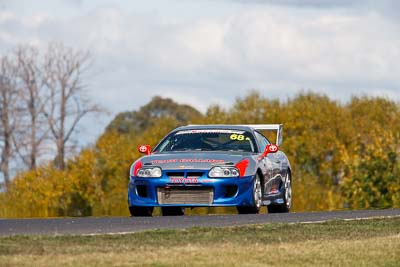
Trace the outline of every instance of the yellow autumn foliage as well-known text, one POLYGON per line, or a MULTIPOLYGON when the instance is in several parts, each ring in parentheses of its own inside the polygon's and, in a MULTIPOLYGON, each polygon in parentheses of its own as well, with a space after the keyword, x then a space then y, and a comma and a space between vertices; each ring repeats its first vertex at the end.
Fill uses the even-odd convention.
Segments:
MULTIPOLYGON (((387 99, 376 97, 353 97, 349 103, 344 104, 330 99, 326 96, 308 92, 304 92, 287 101, 266 98, 257 91, 252 91, 245 96, 237 99, 230 109, 216 105, 210 106, 204 116, 193 117, 186 123, 205 124, 237 124, 284 123, 284 141, 281 147, 291 161, 293 172, 293 211, 305 211, 330 210, 348 208, 365 208, 400 207, 400 136, 400 109, 398 104, 387 99)), ((115 215, 128 216, 127 199, 127 188, 130 165, 141 156, 137 151, 139 144, 148 144, 153 147, 170 131, 182 123, 182 118, 178 119, 170 115, 157 116, 146 121, 147 128, 140 132, 119 132, 115 121, 113 129, 108 130, 97 140, 96 144, 83 150, 76 156, 67 162, 67 167, 64 171, 56 170, 50 162, 34 170, 18 173, 6 191, 0 193, 0 217, 49 217, 56 216, 115 215)), ((196 209, 190 213, 222 212, 227 213, 236 211, 229 208, 196 209)), ((148 105, 146 112, 151 112, 148 105)), ((129 129, 125 122, 124 129, 129 129)))

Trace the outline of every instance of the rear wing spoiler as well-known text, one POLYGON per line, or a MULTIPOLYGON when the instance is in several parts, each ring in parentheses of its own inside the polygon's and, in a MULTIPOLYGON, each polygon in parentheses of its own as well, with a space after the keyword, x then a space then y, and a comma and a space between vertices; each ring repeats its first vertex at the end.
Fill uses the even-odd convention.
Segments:
POLYGON ((283 124, 255 124, 251 125, 239 125, 249 127, 255 130, 261 130, 276 131, 276 145, 279 146, 280 146, 283 140, 283 124))

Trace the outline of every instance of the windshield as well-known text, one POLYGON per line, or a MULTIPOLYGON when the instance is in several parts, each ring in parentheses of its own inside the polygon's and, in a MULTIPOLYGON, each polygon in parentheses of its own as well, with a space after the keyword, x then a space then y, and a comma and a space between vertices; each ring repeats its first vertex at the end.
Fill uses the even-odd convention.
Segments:
POLYGON ((186 130, 175 132, 166 137, 155 149, 154 152, 188 151, 227 151, 250 152, 255 152, 255 142, 252 133, 245 131, 218 129, 201 129, 197 130, 186 130))

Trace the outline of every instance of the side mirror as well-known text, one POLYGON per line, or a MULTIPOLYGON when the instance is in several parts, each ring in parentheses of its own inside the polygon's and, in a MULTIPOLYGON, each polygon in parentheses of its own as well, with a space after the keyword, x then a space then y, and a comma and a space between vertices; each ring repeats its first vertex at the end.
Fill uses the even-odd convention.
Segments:
POLYGON ((141 145, 138 147, 138 151, 141 153, 145 154, 150 155, 151 151, 151 149, 150 145, 141 145))
POLYGON ((270 144, 266 146, 264 151, 263 153, 263 157, 265 157, 270 153, 276 153, 279 149, 280 148, 276 145, 270 144))

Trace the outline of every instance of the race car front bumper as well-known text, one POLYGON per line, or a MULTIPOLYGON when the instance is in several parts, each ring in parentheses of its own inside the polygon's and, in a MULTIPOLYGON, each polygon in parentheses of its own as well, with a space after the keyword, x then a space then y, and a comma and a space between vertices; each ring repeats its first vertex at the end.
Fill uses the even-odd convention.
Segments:
MULTIPOLYGON (((210 178, 205 174, 199 177, 194 178, 182 177, 173 177, 169 176, 164 173, 162 177, 158 178, 143 178, 131 177, 128 188, 128 206, 146 206, 150 207, 165 206, 196 207, 227 206, 249 206, 253 205, 253 188, 254 176, 249 176, 237 178, 210 178)), ((174 173, 174 171, 170 171, 167 173, 174 173)))

